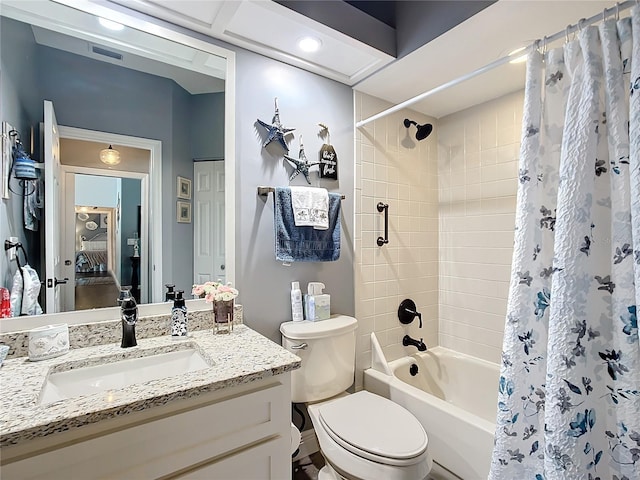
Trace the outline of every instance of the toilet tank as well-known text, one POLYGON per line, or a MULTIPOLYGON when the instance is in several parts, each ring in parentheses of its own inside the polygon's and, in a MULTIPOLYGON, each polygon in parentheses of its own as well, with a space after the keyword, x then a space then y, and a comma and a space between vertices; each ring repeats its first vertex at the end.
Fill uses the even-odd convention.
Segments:
POLYGON ((302 361, 299 369, 292 371, 292 402, 297 403, 314 402, 332 397, 346 390, 354 382, 355 360, 355 353, 357 320, 352 317, 341 315, 333 315, 329 319, 315 322, 303 321, 282 323, 280 327, 283 347, 300 357, 302 361))

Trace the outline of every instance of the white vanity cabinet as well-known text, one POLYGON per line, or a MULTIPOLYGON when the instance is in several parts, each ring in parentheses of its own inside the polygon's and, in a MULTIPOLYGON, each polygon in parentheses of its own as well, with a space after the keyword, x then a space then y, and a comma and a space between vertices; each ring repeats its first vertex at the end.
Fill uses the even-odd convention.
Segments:
POLYGON ((179 400, 84 426, 75 430, 45 436, 19 445, 2 448, 2 461, 1 474, 3 480, 21 479, 136 479, 193 479, 214 480, 289 479, 291 475, 290 436, 290 371, 281 374, 179 400))

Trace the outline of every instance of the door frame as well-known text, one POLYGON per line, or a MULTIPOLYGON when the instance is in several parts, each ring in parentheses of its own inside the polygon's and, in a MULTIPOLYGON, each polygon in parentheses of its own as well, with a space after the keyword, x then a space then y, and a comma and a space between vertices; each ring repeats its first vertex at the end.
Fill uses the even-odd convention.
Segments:
POLYGON ((149 173, 139 173, 120 170, 83 167, 68 165, 61 165, 66 172, 141 179, 141 244, 147 243, 149 248, 141 248, 141 265, 145 265, 145 256, 148 269, 140 268, 140 277, 141 287, 145 285, 151 287, 145 289, 146 295, 146 301, 141 289, 141 303, 154 303, 161 302, 163 297, 162 270, 162 221, 156 221, 150 226, 150 219, 162 219, 162 142, 158 140, 115 134, 59 125, 60 138, 79 140, 108 144, 112 144, 148 150, 150 156, 149 173))

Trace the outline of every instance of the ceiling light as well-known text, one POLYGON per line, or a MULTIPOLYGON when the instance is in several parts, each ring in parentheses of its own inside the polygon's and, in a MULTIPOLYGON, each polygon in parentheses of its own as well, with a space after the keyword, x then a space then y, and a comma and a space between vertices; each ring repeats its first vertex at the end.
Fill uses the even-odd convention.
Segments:
MULTIPOLYGON (((527 57, 527 53, 517 57, 509 61, 511 62, 508 63, 512 63, 512 64, 525 62, 527 57)), ((528 47, 521 47, 509 53, 508 56, 511 56, 523 51, 528 47)))
POLYGON ((299 40, 298 46, 301 50, 307 52, 314 52, 318 50, 322 44, 321 40, 317 38, 313 37, 304 37, 299 40))
POLYGON ((99 23, 104 27, 110 30, 117 31, 123 30, 125 26, 121 24, 101 17, 99 19, 99 23))
POLYGON ((109 147, 100 151, 100 160, 104 163, 108 165, 116 165, 120 163, 120 152, 114 149, 109 144, 109 147))

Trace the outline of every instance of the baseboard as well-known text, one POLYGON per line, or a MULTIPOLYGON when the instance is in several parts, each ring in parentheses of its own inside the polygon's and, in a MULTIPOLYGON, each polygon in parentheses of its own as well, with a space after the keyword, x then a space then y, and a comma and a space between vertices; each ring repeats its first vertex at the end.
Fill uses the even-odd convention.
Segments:
POLYGON ((296 461, 309 456, 319 451, 319 447, 316 435, 314 429, 308 429, 301 432, 301 442, 299 448, 298 454, 294 457, 293 457, 292 461, 296 461))

